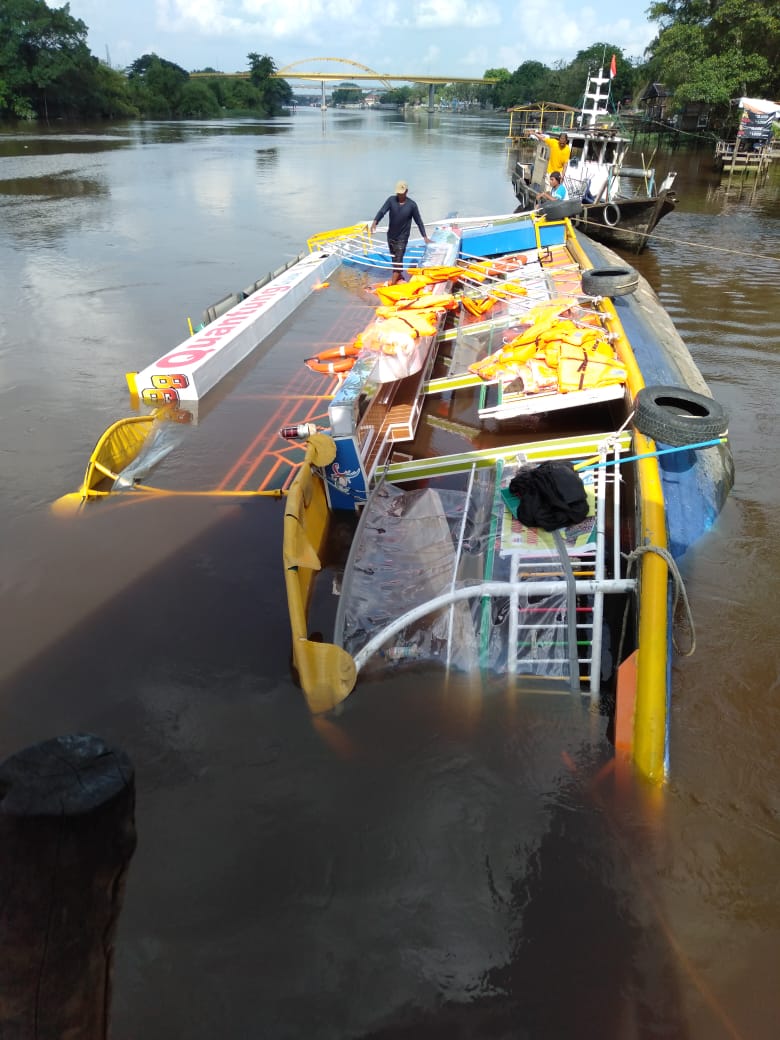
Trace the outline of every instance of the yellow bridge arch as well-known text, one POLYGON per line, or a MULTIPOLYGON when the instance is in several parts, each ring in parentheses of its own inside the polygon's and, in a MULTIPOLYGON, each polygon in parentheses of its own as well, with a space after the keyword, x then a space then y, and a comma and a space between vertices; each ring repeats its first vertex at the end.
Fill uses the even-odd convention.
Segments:
MULTIPOLYGON (((322 95, 322 108, 326 109, 325 86, 326 82, 342 81, 347 74, 350 80, 356 80, 378 82, 390 89, 391 81, 428 84, 429 89, 429 110, 433 110, 434 90, 436 85, 445 85, 451 83, 473 83, 492 84, 499 81, 493 78, 438 76, 427 74, 405 74, 378 72, 365 65, 349 59, 319 56, 292 62, 273 73, 273 77, 289 80, 293 79, 320 82, 322 95), (327 62, 362 70, 357 73, 340 69, 336 71, 292 71, 315 62, 327 62)), ((210 77, 222 75, 232 78, 250 78, 250 72, 220 73, 191 72, 191 77, 210 77)))
POLYGON ((368 78, 382 82, 389 90, 390 82, 386 75, 379 73, 367 66, 352 60, 333 57, 313 57, 292 62, 275 72, 275 78, 299 78, 303 79, 330 80, 340 79, 344 76, 343 72, 326 73, 316 72, 318 73, 292 72, 293 69, 315 62, 327 62, 345 65, 360 69, 367 75, 359 78, 368 78))
POLYGON ((329 62, 361 69, 361 73, 349 73, 350 80, 363 80, 378 81, 389 89, 391 81, 411 82, 429 84, 429 110, 433 111, 434 91, 435 86, 453 83, 480 83, 491 84, 499 81, 492 78, 435 76, 427 74, 416 74, 408 75, 393 73, 377 72, 362 64, 353 60, 334 57, 313 57, 288 64, 274 74, 275 78, 312 80, 321 82, 322 100, 322 108, 326 108, 325 91, 325 83, 344 79, 345 70, 308 72, 290 71, 315 62, 329 62))

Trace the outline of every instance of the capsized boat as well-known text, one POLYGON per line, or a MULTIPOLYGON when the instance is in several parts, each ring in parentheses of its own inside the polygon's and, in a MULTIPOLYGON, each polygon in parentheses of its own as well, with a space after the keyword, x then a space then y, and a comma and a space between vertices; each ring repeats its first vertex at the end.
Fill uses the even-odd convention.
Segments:
POLYGON ((407 667, 493 676, 515 689, 591 701, 609 718, 615 741, 648 777, 661 778, 666 770, 675 599, 684 596, 675 562, 714 524, 733 480, 726 419, 648 284, 606 248, 577 233, 570 222, 528 213, 445 221, 429 231, 430 244, 410 242, 408 283, 382 284, 389 258, 372 241, 366 222, 313 236, 308 252, 208 309, 202 328, 150 366, 128 376, 134 407, 149 411, 112 424, 96 444, 79 491, 58 501, 64 509, 110 500, 135 504, 162 495, 268 496, 284 502, 284 569, 296 673, 311 711, 332 712, 358 685, 359 677, 407 667), (264 434, 241 446, 214 488, 181 488, 179 464, 167 465, 154 487, 147 478, 165 457, 187 452, 188 431, 205 417, 228 373, 259 364, 268 341, 284 351, 297 335, 296 348, 309 353, 263 423, 264 434), (578 491, 575 520, 548 531, 550 511, 528 514, 529 495, 516 493, 552 464, 564 464, 578 491), (309 333, 296 335, 296 315, 317 305, 328 314, 327 328, 342 307, 353 337, 312 354, 309 333))
POLYGON ((676 601, 684 595, 676 560, 713 525, 734 479, 725 412, 711 396, 653 292, 631 266, 603 261, 618 258, 577 235, 570 221, 522 214, 445 223, 430 234, 432 244, 394 302, 380 296, 377 314, 357 338, 358 349, 329 406, 327 429, 304 428, 305 458, 286 496, 283 552, 295 672, 313 713, 335 710, 364 677, 407 667, 501 676, 517 690, 589 699, 609 717, 616 746, 625 750, 647 777, 662 779, 668 763, 668 715, 676 601), (567 524, 533 508, 529 485, 562 469, 575 479, 580 502, 567 524), (430 304, 437 317, 428 331, 399 335, 406 314, 430 304))
POLYGON ((318 290, 328 285, 327 280, 343 263, 339 251, 329 246, 330 241, 349 242, 352 252, 366 252, 371 242, 366 221, 356 225, 314 235, 307 243, 309 249, 239 291, 230 292, 206 308, 196 329, 188 319, 190 336, 139 371, 125 373, 133 414, 112 422, 99 438, 88 461, 80 489, 59 498, 53 505, 54 511, 66 516, 90 502, 117 499, 119 492, 135 492, 123 501, 139 501, 163 495, 238 497, 283 495, 296 463, 286 463, 284 450, 272 449, 254 462, 266 474, 256 488, 224 482, 215 488, 182 489, 150 485, 149 474, 172 452, 182 446, 191 427, 199 423, 227 377, 263 345, 318 290))
MULTIPOLYGON (((601 70, 589 77, 582 109, 578 111, 565 106, 549 107, 543 111, 545 120, 556 119, 561 125, 540 127, 548 135, 556 136, 559 131, 567 133, 571 147, 571 156, 564 178, 569 198, 562 204, 551 204, 553 215, 570 216, 576 226, 597 241, 637 253, 643 250, 659 221, 675 209, 677 198, 673 186, 677 172, 670 171, 658 182, 655 168, 650 163, 637 167, 628 165, 626 159, 631 141, 619 131, 607 111, 609 77, 601 70), (573 125, 576 112, 578 125, 573 125)), ((533 208, 547 187, 549 148, 543 141, 538 141, 531 157, 525 154, 515 160, 511 175, 513 189, 522 209, 533 208)), ((510 110, 510 139, 522 142, 522 132, 532 127, 538 106, 519 106, 510 110)))

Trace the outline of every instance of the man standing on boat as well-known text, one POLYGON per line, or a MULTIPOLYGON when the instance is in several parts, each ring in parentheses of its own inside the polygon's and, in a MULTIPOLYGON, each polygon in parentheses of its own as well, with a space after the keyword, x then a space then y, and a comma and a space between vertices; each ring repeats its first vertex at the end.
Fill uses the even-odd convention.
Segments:
POLYGON ((395 194, 388 197, 378 212, 371 226, 371 234, 375 232, 378 222, 389 212, 388 245, 393 263, 393 272, 390 284, 395 284, 403 280, 403 260, 410 233, 411 224, 414 220, 425 242, 430 242, 416 202, 408 197, 408 184, 404 181, 399 181, 395 187, 395 194))
POLYGON ((530 131, 529 135, 544 143, 549 148, 549 156, 545 178, 545 187, 550 190, 550 175, 554 172, 560 172, 562 181, 571 156, 571 148, 567 133, 561 132, 557 137, 547 136, 537 131, 530 131))

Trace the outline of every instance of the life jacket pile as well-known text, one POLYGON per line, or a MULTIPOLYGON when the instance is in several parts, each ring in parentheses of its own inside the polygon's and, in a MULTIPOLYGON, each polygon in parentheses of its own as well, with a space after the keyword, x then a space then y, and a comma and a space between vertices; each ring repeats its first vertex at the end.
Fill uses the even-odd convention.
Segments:
POLYGON ((459 303, 451 293, 432 294, 431 286, 456 280, 463 275, 463 267, 449 267, 413 268, 408 281, 395 284, 373 286, 381 302, 373 319, 360 335, 361 353, 373 353, 379 356, 394 357, 400 359, 413 357, 419 340, 435 335, 444 311, 458 309, 459 303))
MULTIPOLYGON (((469 370, 485 381, 506 383, 521 381, 524 394, 555 392, 565 393, 624 383, 627 377, 626 369, 617 358, 607 335, 599 324, 591 325, 578 315, 576 322, 572 316, 576 303, 574 299, 564 297, 531 309, 524 318, 524 327, 497 351, 469 366, 469 370)), ((599 321, 594 313, 592 320, 599 321)))

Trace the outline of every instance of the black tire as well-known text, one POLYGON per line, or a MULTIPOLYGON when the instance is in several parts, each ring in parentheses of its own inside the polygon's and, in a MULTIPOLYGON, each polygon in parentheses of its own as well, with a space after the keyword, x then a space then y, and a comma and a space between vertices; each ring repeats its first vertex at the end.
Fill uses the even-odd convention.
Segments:
POLYGON ((629 265, 623 267, 617 266, 590 269, 583 272, 582 277, 582 289, 584 294, 590 296, 613 297, 631 294, 636 291, 638 284, 638 271, 629 265))
POLYGON ((602 213, 605 226, 614 227, 619 224, 621 217, 621 212, 618 206, 614 203, 609 203, 604 206, 602 213))
POLYGON ((678 386, 650 386, 640 390, 636 396, 633 426, 645 435, 670 446, 682 447, 686 445, 716 439, 728 431, 728 417, 722 406, 712 398, 678 386))
POLYGON ((561 220, 568 217, 573 217, 579 215, 582 209, 582 204, 580 199, 566 199, 558 201, 544 203, 541 208, 542 214, 549 220, 561 220))

